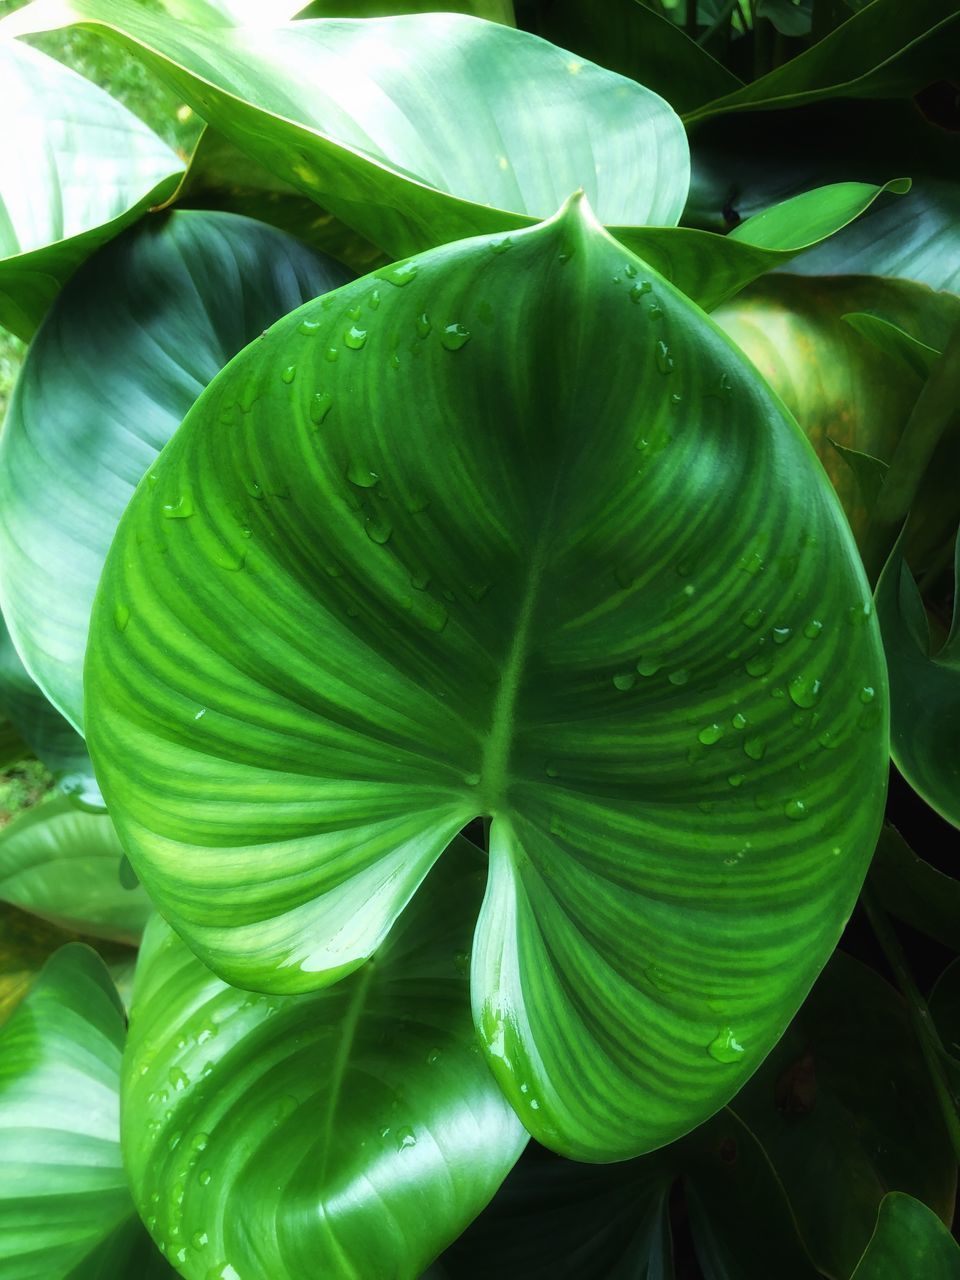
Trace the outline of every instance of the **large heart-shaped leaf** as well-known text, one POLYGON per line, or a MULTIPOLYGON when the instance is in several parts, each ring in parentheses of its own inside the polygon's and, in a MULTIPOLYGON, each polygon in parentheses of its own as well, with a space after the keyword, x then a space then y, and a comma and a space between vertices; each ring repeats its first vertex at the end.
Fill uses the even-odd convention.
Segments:
POLYGON ((808 445, 743 357, 700 311, 610 238, 575 198, 554 220, 526 232, 453 244, 355 283, 288 316, 210 385, 135 496, 113 542, 94 613, 86 673, 91 751, 133 865, 176 929, 226 979, 278 993, 316 988, 355 968, 374 951, 454 833, 476 815, 492 815, 490 877, 473 964, 475 1016, 496 1074, 529 1128, 549 1145, 590 1158, 624 1155, 663 1143, 715 1111, 768 1052, 831 950, 853 904, 878 832, 886 777, 886 679, 869 594, 843 514, 808 445))
POLYGON ((4 40, 0 42, 0 113, 10 124, 0 140, 0 324, 24 339, 31 336, 62 284, 93 251, 174 190, 182 163, 142 122, 102 90, 59 63, 19 41, 4 40))
MULTIPOLYGON (((142 1230, 132 1223, 133 1210, 121 1159, 119 1128, 119 1077, 124 1034, 123 1010, 102 961, 87 947, 70 943, 49 960, 35 986, 0 1033, 0 1271, 6 1280, 63 1280, 96 1276, 98 1252, 105 1249, 117 1266, 113 1276, 132 1274, 126 1267, 135 1257, 141 1265, 147 1252, 142 1230)), ((152 1278, 173 1275, 151 1248, 146 1269, 135 1272, 152 1278)))
POLYGON ((948 1229, 922 1202, 900 1193, 891 1193, 882 1202, 875 1233, 850 1280, 903 1280, 907 1277, 922 1277, 926 1280, 958 1280, 960 1276, 960 1248, 948 1229))
POLYGON ((263 28, 204 29, 174 25, 122 0, 72 0, 69 4, 37 2, 7 17, 1 29, 16 33, 77 21, 97 25, 156 69, 208 122, 258 160, 395 257, 466 235, 509 229, 548 215, 569 192, 582 186, 606 223, 634 226, 677 223, 686 198, 689 176, 688 148, 682 123, 664 100, 630 80, 589 63, 525 32, 458 14, 419 14, 368 20, 319 19, 263 28))
POLYGON ((534 1145, 526 1152, 490 1206, 442 1258, 443 1274, 454 1280, 475 1280, 493 1274, 536 1280, 633 1280, 638 1276, 674 1280, 671 1221, 690 1224, 674 1241, 679 1259, 689 1257, 688 1231, 704 1274, 750 1280, 818 1280, 822 1276, 849 1276, 869 1241, 884 1193, 893 1188, 919 1196, 949 1222, 956 1185, 956 1165, 903 1002, 886 982, 841 952, 832 960, 779 1045, 729 1107, 685 1139, 642 1159, 601 1168, 552 1158, 534 1145))
POLYGON ((952 327, 960 320, 960 299, 909 282, 850 276, 822 279, 779 275, 757 282, 714 314, 718 323, 737 342, 793 412, 831 478, 855 532, 863 534, 870 509, 855 473, 836 446, 889 462, 922 386, 921 376, 881 350, 845 319, 851 313, 876 313, 905 328, 927 344, 941 349, 952 327))
POLYGON ((90 813, 78 807, 70 797, 60 796, 25 813, 0 832, 0 899, 60 926, 94 936, 136 942, 152 909, 150 902, 142 888, 128 889, 120 883, 119 871, 123 853, 112 822, 105 813, 90 813))
MULTIPOLYGON (((898 543, 877 585, 877 606, 890 675, 891 699, 891 752, 895 763, 908 782, 934 809, 955 826, 960 827, 960 590, 956 591, 953 624, 943 644, 937 648, 932 645, 929 623, 919 591, 898 543)), ((960 537, 955 548, 955 582, 960 588, 960 537)))
POLYGON ((230 214, 181 211, 139 226, 101 251, 65 289, 28 354, 0 441, 0 590, 5 618, 31 673, 52 702, 80 729, 83 715, 82 668, 90 609, 104 558, 118 520, 135 487, 202 388, 233 355, 285 312, 349 278, 345 269, 272 228, 230 214))
POLYGON ((237 1275, 292 1280, 308 1275, 414 1278, 485 1207, 524 1147, 527 1138, 478 1053, 470 1017, 467 951, 483 884, 482 857, 463 840, 432 874, 421 895, 375 959, 342 983, 314 995, 282 998, 255 997, 222 984, 158 918, 148 929, 138 971, 125 1071, 124 1106, 125 1152, 134 1195, 154 1237, 188 1280, 237 1275))

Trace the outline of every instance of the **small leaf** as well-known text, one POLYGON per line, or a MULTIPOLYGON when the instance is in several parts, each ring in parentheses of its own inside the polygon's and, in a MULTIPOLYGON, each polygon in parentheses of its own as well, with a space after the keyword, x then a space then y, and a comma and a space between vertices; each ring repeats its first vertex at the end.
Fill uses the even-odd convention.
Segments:
POLYGON ((885 353, 903 362, 916 376, 925 380, 942 351, 921 341, 900 327, 881 316, 866 312, 856 312, 845 315, 842 319, 885 353))
POLYGON ((888 825, 883 830, 870 871, 869 880, 886 911, 954 951, 960 954, 960 882, 938 870, 914 852, 895 828, 888 825))

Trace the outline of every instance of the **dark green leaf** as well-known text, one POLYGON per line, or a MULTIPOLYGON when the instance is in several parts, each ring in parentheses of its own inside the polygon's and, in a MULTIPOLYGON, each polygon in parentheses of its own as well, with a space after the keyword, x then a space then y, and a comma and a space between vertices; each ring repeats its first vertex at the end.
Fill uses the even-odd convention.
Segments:
POLYGON ((791 107, 830 97, 856 97, 879 98, 910 95, 933 81, 950 76, 955 71, 960 18, 953 0, 876 0, 802 54, 751 83, 688 114, 688 125, 713 115, 735 111, 791 107))
POLYGON ((314 989, 350 972, 375 950, 452 836, 476 815, 492 815, 490 876, 473 965, 475 1017, 498 1078, 531 1131, 565 1152, 606 1159, 659 1145, 713 1113, 765 1056, 833 947, 851 908, 878 833, 888 760, 883 661, 867 588, 843 514, 803 438, 745 360, 700 311, 604 233, 578 201, 533 230, 446 246, 300 308, 233 363, 207 389, 128 508, 101 579, 86 673, 92 751, 109 805, 135 869, 179 933, 228 980, 278 992, 314 989))
POLYGON ((769 20, 776 30, 784 35, 795 37, 810 34, 813 5, 813 0, 759 0, 756 9, 756 17, 769 20))
POLYGON ((942 873, 915 853, 896 829, 888 825, 883 830, 870 871, 870 883, 886 911, 960 954, 960 882, 942 873))
POLYGON ((148 929, 137 977, 124 1086, 125 1155, 135 1197, 154 1237, 187 1280, 254 1275, 280 1280, 311 1276, 414 1278, 485 1206, 523 1149, 527 1136, 497 1088, 476 1046, 469 1010, 468 951, 484 878, 478 851, 463 842, 438 867, 388 943, 360 971, 328 990, 307 996, 276 998, 250 996, 218 981, 158 918, 148 929))
POLYGON ((119 874, 123 852, 111 820, 105 813, 87 813, 64 795, 27 811, 0 832, 0 899, 60 926, 94 936, 133 942, 139 938, 152 908, 143 890, 132 890, 122 887, 119 874))
POLYGON ((873 509, 889 468, 889 464, 869 454, 848 448, 831 439, 829 443, 839 454, 851 471, 857 484, 861 502, 868 513, 873 509))
POLYGON ((493 1274, 535 1280, 673 1280, 668 1205, 679 1183, 703 1274, 749 1280, 818 1280, 822 1276, 848 1276, 868 1243, 883 1195, 892 1187, 923 1198, 949 1220, 957 1173, 902 1001, 889 985, 842 953, 833 959, 773 1054, 729 1106, 689 1137, 648 1157, 603 1168, 561 1161, 534 1146, 524 1155, 489 1208, 441 1260, 449 1280, 476 1280, 493 1274))
MULTIPOLYGON (((934 809, 955 826, 960 826, 960 591, 956 592, 954 623, 944 643, 934 650, 922 598, 898 543, 877 585, 876 599, 890 679, 891 705, 891 752, 895 763, 908 782, 934 809)), ((960 586, 960 540, 956 541, 955 580, 960 586)))
MULTIPOLYGON (((116 1263, 144 1249, 142 1230, 122 1227, 132 1217, 132 1206, 121 1159, 119 1131, 119 1077, 124 1034, 124 1012, 102 961, 87 947, 70 943, 48 961, 34 987, 0 1033, 0 1272, 6 1280, 87 1280, 98 1274, 84 1264, 106 1241, 116 1263)), ((150 1276, 164 1275, 164 1269, 153 1263, 150 1276)), ((112 1276, 130 1274, 124 1264, 112 1276)))
POLYGON ((144 124, 102 90, 50 58, 18 41, 0 41, 0 112, 6 122, 0 154, 0 324, 25 339, 31 336, 63 283, 90 254, 174 190, 182 163, 144 124))
MULTIPOLYGON (((83 722, 82 666, 91 605, 103 562, 117 522, 134 489, 203 387, 230 358, 285 312, 349 278, 346 270, 269 227, 229 214, 181 211, 143 224, 101 251, 64 291, 27 356, 0 441, 0 586, 6 619, 35 678, 50 699, 79 728, 83 722)), ((122 631, 125 621, 121 612, 114 623, 122 631)))
POLYGON ((884 1199, 880 1209, 876 1231, 850 1280, 904 1280, 915 1277, 925 1280, 958 1280, 960 1276, 960 1249, 947 1228, 922 1202, 900 1193, 892 1193, 884 1199))

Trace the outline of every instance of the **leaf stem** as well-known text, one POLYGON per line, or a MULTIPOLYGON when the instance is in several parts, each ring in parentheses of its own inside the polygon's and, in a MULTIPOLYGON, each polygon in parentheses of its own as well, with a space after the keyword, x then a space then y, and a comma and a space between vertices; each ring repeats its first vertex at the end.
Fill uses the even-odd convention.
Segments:
POLYGON ((956 1158, 960 1162, 960 1108, 944 1067, 946 1053, 935 1027, 928 1007, 911 974, 899 940, 872 887, 868 882, 863 888, 860 900, 878 942, 896 979, 897 984, 905 1000, 908 1013, 938 1101, 948 1136, 956 1158))
POLYGON ((863 554, 864 564, 871 583, 875 584, 914 501, 936 447, 956 416, 960 402, 960 322, 954 328, 939 359, 934 364, 911 412, 892 458, 864 536, 863 554))

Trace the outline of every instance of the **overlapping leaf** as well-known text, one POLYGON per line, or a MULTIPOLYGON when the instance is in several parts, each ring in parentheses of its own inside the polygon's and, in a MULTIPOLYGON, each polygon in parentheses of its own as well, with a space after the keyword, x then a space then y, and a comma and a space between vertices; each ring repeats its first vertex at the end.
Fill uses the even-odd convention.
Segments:
POLYGON ((158 919, 148 929, 137 978, 124 1085, 125 1152, 135 1196, 155 1238, 188 1280, 236 1276, 292 1280, 311 1274, 412 1280, 483 1209, 524 1147, 527 1138, 477 1051, 469 1010, 468 949, 483 882, 480 855, 463 841, 435 871, 411 910, 376 957, 350 978, 315 995, 276 999, 246 995, 219 982, 158 919))
POLYGON ((716 312, 716 320, 741 347, 795 415, 830 476, 856 533, 864 531, 869 509, 857 477, 836 445, 889 462, 922 385, 921 375, 896 361, 847 322, 849 313, 870 312, 901 325, 926 344, 940 348, 960 315, 960 300, 907 282, 843 276, 832 280, 781 275, 762 280, 716 312))
POLYGON ((182 165, 176 155, 139 120, 105 92, 52 59, 18 41, 4 40, 0 42, 0 109, 7 124, 0 143, 0 324, 24 339, 31 336, 65 280, 96 249, 173 191, 182 165))
POLYGON ((135 229, 99 253, 65 290, 30 350, 14 394, 0 446, 0 588, 6 620, 33 675, 52 702, 79 728, 83 722, 82 667, 91 604, 104 558, 118 520, 135 487, 202 388, 231 357, 285 312, 349 278, 345 269, 273 229, 235 215, 181 211, 135 229))
MULTIPOLYGON (((953 623, 942 645, 935 646, 919 590, 898 543, 878 583, 876 597, 890 677, 891 701, 891 752, 895 763, 910 784, 934 809, 955 826, 960 826, 960 590, 956 593, 953 623)), ((960 540, 956 541, 955 580, 960 586, 960 540)))
POLYGON ((58 925, 90 935, 130 942, 138 940, 152 908, 144 890, 123 888, 119 874, 123 852, 108 814, 90 813, 77 806, 71 798, 64 795, 26 812, 0 833, 0 899, 58 925))
POLYGON ((128 1265, 137 1258, 138 1274, 152 1279, 172 1275, 133 1220, 133 1208, 121 1159, 119 1129, 119 1077, 124 1032, 123 1011, 102 961, 88 948, 73 943, 63 948, 47 963, 31 993, 0 1032, 0 1272, 6 1280, 91 1280, 102 1273, 103 1252, 116 1266, 112 1276, 129 1274, 128 1265))
POLYGON ((900 1280, 907 1276, 922 1276, 926 1280, 957 1280, 960 1275, 960 1248, 948 1229, 923 1203, 903 1194, 892 1193, 885 1198, 881 1206, 875 1233, 850 1280, 900 1280))
POLYGON ((319 987, 356 968, 376 948, 454 833, 477 814, 492 815, 489 883, 473 964, 475 1017, 496 1074, 527 1125, 550 1146, 592 1158, 631 1154, 669 1140, 716 1110, 771 1048, 837 939, 874 847, 886 779, 884 668, 867 589, 843 515, 807 444, 737 351, 699 311, 613 241, 574 200, 558 218, 524 233, 457 243, 353 284, 290 315, 209 386, 135 497, 118 531, 98 596, 86 673, 93 758, 132 862, 166 915, 215 970, 241 985, 281 992, 319 987))

